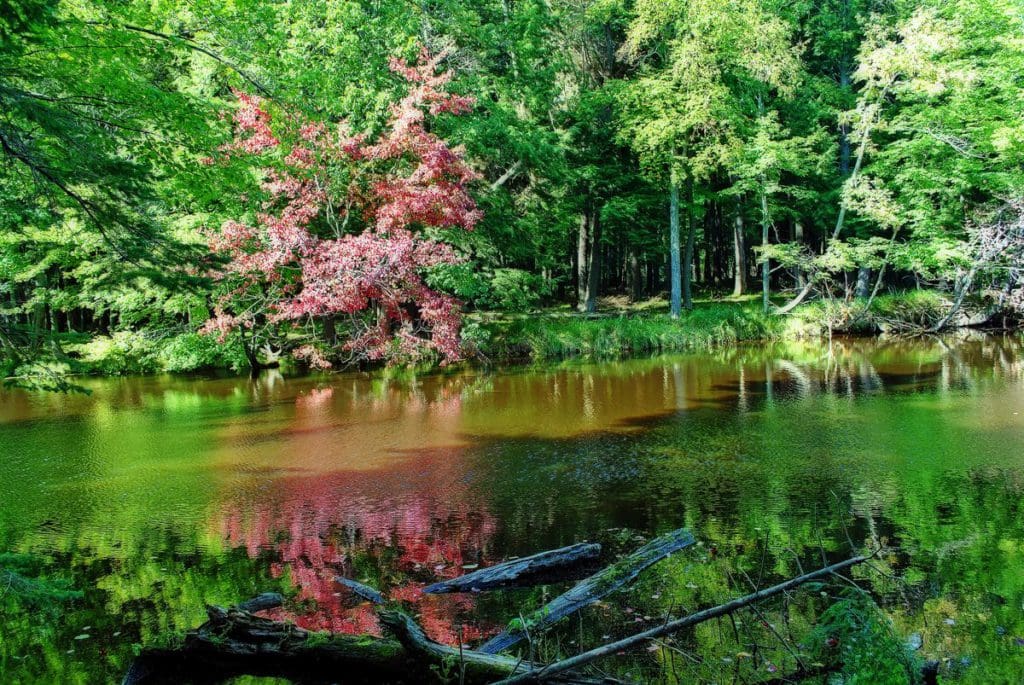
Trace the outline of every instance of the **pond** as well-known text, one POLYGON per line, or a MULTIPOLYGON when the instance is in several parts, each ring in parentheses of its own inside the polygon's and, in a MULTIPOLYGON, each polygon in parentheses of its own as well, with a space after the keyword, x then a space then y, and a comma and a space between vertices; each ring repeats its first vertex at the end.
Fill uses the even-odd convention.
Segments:
MULTIPOLYGON (((631 549, 650 536, 686 525, 701 544, 657 565, 631 589, 583 612, 555 633, 562 653, 636 631, 672 612, 709 605, 777 579, 882 542, 893 549, 855 575, 884 607, 901 639, 914 636, 921 657, 941 659, 946 673, 967 682, 1011 682, 1024 670, 1024 344, 1019 337, 975 337, 913 341, 860 340, 731 347, 708 353, 489 372, 469 370, 415 377, 351 374, 298 378, 269 373, 256 380, 159 377, 86 380, 90 395, 0 393, 0 567, 18 570, 0 590, 0 682, 111 682, 120 679, 136 649, 203 622, 205 603, 229 605, 270 589, 286 592, 291 601, 271 614, 320 631, 380 632, 374 612, 332 580, 339 574, 369 583, 413 610, 433 639, 474 645, 521 612, 535 609, 562 587, 464 595, 422 596, 424 584, 513 556, 585 540, 601 541, 609 555, 631 549), (15 599, 17 585, 34 597, 15 599)), ((738 627, 714 624, 606 667, 638 679, 714 680, 722 673, 752 683, 786 666, 787 651, 760 645, 749 613, 738 627)), ((796 633, 809 628, 822 608, 815 591, 785 607, 766 606, 763 627, 778 621, 796 633)))

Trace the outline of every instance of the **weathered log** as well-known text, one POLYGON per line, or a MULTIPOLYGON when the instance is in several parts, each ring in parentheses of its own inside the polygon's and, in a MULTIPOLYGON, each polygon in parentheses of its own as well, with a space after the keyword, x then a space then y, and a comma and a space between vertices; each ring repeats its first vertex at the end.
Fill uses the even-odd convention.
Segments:
POLYGON ((524 587, 558 580, 567 579, 567 573, 574 569, 578 569, 598 558, 602 547, 595 543, 580 543, 553 550, 541 552, 527 557, 511 560, 452 579, 442 581, 428 586, 422 591, 429 594, 481 591, 513 587, 524 587))
POLYGON ((418 664, 397 641, 366 636, 330 635, 309 632, 291 624, 258 617, 242 610, 207 607, 208 621, 198 628, 186 633, 180 646, 171 648, 145 648, 122 680, 123 685, 165 684, 186 682, 199 683, 217 683, 242 675, 285 678, 304 683, 338 682, 339 674, 345 674, 345 683, 422 682, 422 678, 411 676, 418 664))
POLYGON ((645 569, 674 552, 694 544, 694 536, 685 529, 679 529, 655 539, 643 547, 577 584, 565 593, 523 619, 515 621, 504 631, 478 648, 480 652, 494 654, 505 650, 526 637, 531 632, 545 629, 565 617, 599 600, 631 582, 645 569))
MULTIPOLYGON (((447 646, 431 641, 416 622, 406 614, 398 611, 381 611, 380 620, 395 636, 406 650, 415 657, 432 664, 445 664, 455 675, 453 679, 460 679, 469 682, 488 682, 533 670, 541 666, 520 659, 447 646)), ((561 680, 556 676, 552 682, 575 683, 591 685, 610 681, 590 679, 563 671, 561 680)))
POLYGON ((280 593, 268 592, 259 595, 237 605, 234 608, 240 611, 250 613, 275 608, 282 606, 284 602, 284 598, 280 593))
MULTIPOLYGON (((358 684, 443 682, 445 674, 465 672, 462 681, 470 685, 481 685, 539 667, 534 664, 502 656, 488 655, 432 643, 412 619, 394 612, 385 612, 381 619, 400 637, 400 641, 383 638, 309 632, 291 624, 259 617, 238 609, 209 606, 207 623, 186 633, 180 646, 173 648, 148 648, 143 650, 123 679, 122 685, 143 685, 181 683, 219 683, 241 675, 284 678, 303 683, 354 683, 358 684)), ((602 682, 563 672, 553 681, 573 685, 592 685, 602 682)))
POLYGON ((598 659, 615 654, 642 644, 651 639, 658 638, 718 617, 729 614, 756 602, 781 594, 804 583, 830 575, 866 561, 869 557, 857 556, 797 577, 708 609, 703 610, 619 640, 605 644, 561 661, 524 673, 517 674, 500 682, 495 685, 517 685, 523 683, 545 682, 565 671, 577 669, 598 659))
POLYGON ((376 604, 382 604, 384 600, 383 596, 376 590, 369 586, 350 579, 340 577, 335 577, 335 581, 350 589, 356 595, 376 604))

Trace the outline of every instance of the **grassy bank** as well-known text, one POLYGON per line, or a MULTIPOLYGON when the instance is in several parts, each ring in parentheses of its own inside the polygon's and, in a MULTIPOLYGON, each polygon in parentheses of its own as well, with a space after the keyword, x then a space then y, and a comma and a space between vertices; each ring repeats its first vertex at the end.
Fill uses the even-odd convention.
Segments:
POLYGON ((538 361, 579 357, 605 359, 642 354, 705 349, 740 342, 810 339, 836 334, 868 335, 888 330, 921 329, 940 319, 947 305, 941 296, 933 292, 916 291, 875 298, 868 309, 863 302, 815 302, 801 306, 787 316, 765 313, 756 298, 722 301, 698 301, 692 310, 684 311, 678 320, 669 317, 667 303, 655 300, 636 306, 623 306, 613 302, 595 315, 581 315, 566 310, 532 314, 528 316, 482 319, 467 327, 467 336, 484 358, 495 361, 524 360, 538 361))
POLYGON ((492 320, 479 323, 479 334, 471 327, 469 338, 484 358, 495 361, 560 359, 573 357, 610 358, 640 354, 708 348, 717 345, 748 341, 778 339, 784 336, 786 326, 783 319, 765 314, 755 305, 747 303, 700 304, 676 320, 662 312, 603 314, 588 317, 558 313, 492 320))
MULTIPOLYGON (((882 331, 922 330, 941 318, 948 304, 941 295, 926 290, 877 297, 867 311, 862 302, 819 301, 803 305, 785 317, 764 313, 757 297, 722 300, 698 300, 692 310, 684 311, 679 319, 669 317, 667 301, 656 299, 634 304, 620 298, 604 298, 596 315, 582 315, 566 306, 523 314, 476 313, 468 315, 463 333, 469 358, 485 362, 541 361, 574 358, 609 359, 647 354, 704 349, 743 342, 819 338, 832 333, 868 335, 882 331)), ((112 335, 66 342, 66 360, 49 368, 58 375, 128 375, 206 371, 247 372, 247 362, 237 340, 221 345, 212 337, 190 332, 160 335, 149 332, 122 331, 112 335)))

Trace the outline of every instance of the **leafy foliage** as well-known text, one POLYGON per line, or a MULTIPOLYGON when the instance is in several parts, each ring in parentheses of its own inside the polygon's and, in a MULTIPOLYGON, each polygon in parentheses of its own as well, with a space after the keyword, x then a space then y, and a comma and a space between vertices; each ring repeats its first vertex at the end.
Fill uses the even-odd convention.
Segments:
POLYGON ((858 684, 863 683, 901 685, 920 682, 920 667, 912 652, 899 638, 888 619, 873 600, 862 592, 847 589, 843 593, 843 598, 829 606, 820 616, 816 627, 809 637, 811 648, 819 660, 828 663, 837 663, 844 683, 858 684))
MULTIPOLYGON (((190 3, 6 0, 0 13, 0 194, 0 352, 5 383, 66 389, 61 372, 83 370, 76 355, 85 338, 136 333, 156 342, 193 334, 210 318, 255 368, 298 350, 310 364, 460 358, 457 298, 471 309, 521 312, 552 304, 597 309, 604 295, 657 299, 667 287, 674 249, 697 296, 744 292, 759 274, 764 307, 796 292, 821 302, 806 313, 864 310, 857 301, 923 287, 952 292, 936 324, 962 323, 961 305, 981 302, 995 322, 1013 324, 1020 280, 1011 255, 978 271, 980 229, 1023 197, 1024 123, 1021 113, 1023 56, 1017 0, 779 2, 687 0, 438 0, 427 3, 310 0, 301 4, 196 0, 190 3), (666 231, 673 195, 684 241, 674 248, 666 231), (375 260, 387 260, 386 279, 360 277, 375 260), (225 109, 242 116, 234 149, 225 109), (424 45, 436 70, 411 66, 424 45), (271 223, 284 241, 278 254, 267 248, 271 223), (447 98, 459 116, 430 110, 447 98)), ((204 353, 169 365, 176 369, 215 360, 204 353)), ((136 368, 157 368, 140 345, 136 368)))
MULTIPOLYGON (((430 56, 424 49, 416 66, 395 58, 390 66, 411 85, 408 94, 394 106, 385 134, 374 140, 350 132, 343 123, 334 133, 318 122, 290 123, 287 131, 273 131, 275 120, 259 98, 239 93, 241 105, 234 118, 239 135, 224 151, 276 157, 283 166, 263 169, 262 188, 268 197, 254 227, 231 220, 210 236, 211 248, 228 256, 228 262, 216 277, 229 284, 205 330, 219 332, 221 339, 239 326, 273 341, 266 328, 288 322, 294 332, 302 322, 324 317, 347 316, 351 330, 341 348, 372 360, 391 358, 414 360, 431 350, 452 361, 460 356, 458 306, 452 298, 428 288, 421 276, 422 270, 459 261, 448 245, 422 234, 429 229, 473 229, 481 215, 465 187, 478 177, 461 154, 427 129, 426 114, 463 114, 471 109, 474 100, 445 91, 451 73, 435 73, 445 54, 430 56)), ((315 366, 330 367, 330 360, 311 344, 314 336, 308 333, 292 351, 315 366)))

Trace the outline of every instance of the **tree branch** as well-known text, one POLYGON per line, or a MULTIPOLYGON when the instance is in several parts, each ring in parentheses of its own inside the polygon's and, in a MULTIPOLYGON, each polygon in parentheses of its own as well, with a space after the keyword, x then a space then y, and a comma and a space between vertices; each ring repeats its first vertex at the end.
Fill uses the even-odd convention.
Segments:
POLYGON ((868 560, 870 556, 856 556, 744 596, 723 604, 666 623, 662 625, 617 641, 609 643, 567 659, 501 681, 495 685, 508 685, 539 682, 566 671, 576 669, 595 660, 635 647, 651 639, 667 635, 697 624, 731 613, 751 604, 783 593, 804 583, 830 575, 868 560))

